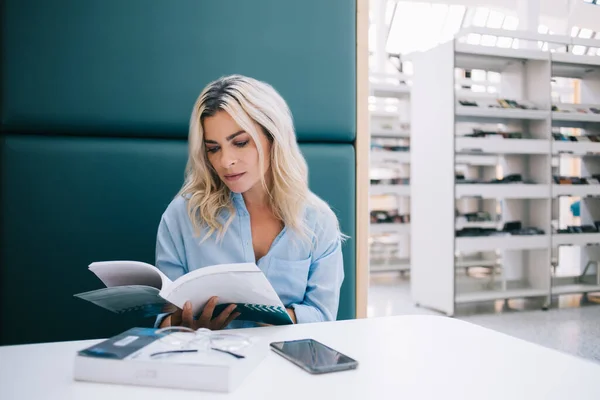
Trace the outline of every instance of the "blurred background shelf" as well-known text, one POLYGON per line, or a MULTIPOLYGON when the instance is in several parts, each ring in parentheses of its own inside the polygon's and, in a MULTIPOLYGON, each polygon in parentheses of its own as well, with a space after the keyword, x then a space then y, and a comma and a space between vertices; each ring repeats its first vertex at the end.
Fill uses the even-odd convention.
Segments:
POLYGON ((585 246, 589 244, 600 244, 600 233, 575 233, 571 234, 552 234, 552 246, 554 247, 562 245, 566 245, 585 246))
POLYGON ((369 194, 372 195, 387 195, 410 196, 410 185, 392 185, 384 184, 386 185, 379 184, 375 184, 370 185, 369 194))
POLYGON ((530 288, 528 289, 515 289, 494 291, 494 290, 469 293, 460 293, 456 295, 456 302, 461 303, 478 302, 495 300, 516 298, 539 297, 543 297, 548 295, 548 289, 538 289, 530 288))
POLYGON ((489 199, 548 199, 550 196, 550 186, 543 184, 525 184, 519 183, 497 184, 467 184, 457 183, 455 192, 456 198, 467 197, 479 197, 489 199))
POLYGON ((372 150, 370 154, 372 163, 410 163, 410 152, 406 151, 386 151, 372 150))
POLYGON ((495 250, 519 250, 546 249, 550 248, 550 235, 510 236, 494 236, 472 237, 456 237, 456 251, 467 252, 495 250))
POLYGON ((402 234, 410 234, 410 223, 370 223, 370 233, 373 234, 393 233, 402 234))

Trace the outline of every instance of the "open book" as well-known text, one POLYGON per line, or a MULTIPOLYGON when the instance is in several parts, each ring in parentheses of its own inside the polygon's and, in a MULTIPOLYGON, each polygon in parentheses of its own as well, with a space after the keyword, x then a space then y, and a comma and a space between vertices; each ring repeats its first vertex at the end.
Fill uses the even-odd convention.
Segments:
POLYGON ((237 319, 275 325, 293 324, 290 317, 274 289, 259 268, 253 263, 224 264, 200 268, 190 272, 172 281, 156 267, 146 263, 134 261, 106 261, 90 263, 89 268, 104 284, 105 288, 74 295, 116 313, 122 313, 132 311, 140 311, 146 316, 154 316, 160 314, 166 304, 172 304, 182 309, 187 300, 191 302, 194 315, 199 315, 208 301, 213 296, 218 296, 218 304, 213 315, 217 315, 230 304, 237 304, 235 311, 241 314, 237 319))

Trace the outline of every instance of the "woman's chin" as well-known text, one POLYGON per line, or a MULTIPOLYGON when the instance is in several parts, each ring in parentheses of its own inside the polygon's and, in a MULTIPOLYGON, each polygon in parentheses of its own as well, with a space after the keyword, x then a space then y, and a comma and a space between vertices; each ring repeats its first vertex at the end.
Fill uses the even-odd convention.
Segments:
POLYGON ((227 186, 231 192, 236 193, 241 193, 239 194, 246 192, 249 188, 245 187, 248 186, 243 184, 243 183, 236 182, 234 183, 226 183, 227 186))

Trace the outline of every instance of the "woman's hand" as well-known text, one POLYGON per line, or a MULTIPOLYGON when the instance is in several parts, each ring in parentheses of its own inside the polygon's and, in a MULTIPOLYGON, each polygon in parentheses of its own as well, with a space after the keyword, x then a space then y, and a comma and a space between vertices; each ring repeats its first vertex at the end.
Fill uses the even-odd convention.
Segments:
POLYGON ((240 313, 234 311, 237 305, 232 304, 223 310, 217 317, 213 318, 214 309, 217 303, 218 297, 214 296, 210 298, 198 319, 194 320, 192 312, 192 304, 188 301, 185 303, 183 309, 178 309, 172 314, 166 317, 160 325, 160 328, 175 326, 184 326, 196 330, 200 328, 207 328, 211 330, 219 330, 224 328, 236 318, 240 316, 240 313))
POLYGON ((297 322, 295 311, 293 308, 287 308, 286 310, 290 317, 293 323, 296 324, 297 322))

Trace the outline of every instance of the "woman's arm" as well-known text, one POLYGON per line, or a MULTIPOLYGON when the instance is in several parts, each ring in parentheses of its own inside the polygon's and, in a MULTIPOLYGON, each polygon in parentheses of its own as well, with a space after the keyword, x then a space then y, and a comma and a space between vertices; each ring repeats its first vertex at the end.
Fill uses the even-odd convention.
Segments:
MULTIPOLYGON (((171 223, 166 215, 163 215, 158 228, 156 244, 156 259, 155 263, 156 267, 164 273, 167 277, 173 281, 186 273, 187 269, 184 264, 184 253, 183 239, 179 229, 171 223)), ((172 312, 166 312, 158 315, 154 327, 160 327, 164 320, 172 312)))
POLYGON ((339 303, 340 290, 344 275, 343 260, 341 246, 341 240, 338 230, 336 216, 331 210, 329 215, 322 219, 324 225, 316 233, 316 248, 313 254, 313 260, 309 270, 308 281, 303 302, 298 304, 292 304, 297 323, 332 321, 336 319, 339 303))
POLYGON ((158 228, 156 246, 156 267, 166 275, 173 281, 188 272, 185 256, 185 249, 181 229, 165 215, 163 215, 158 228))

